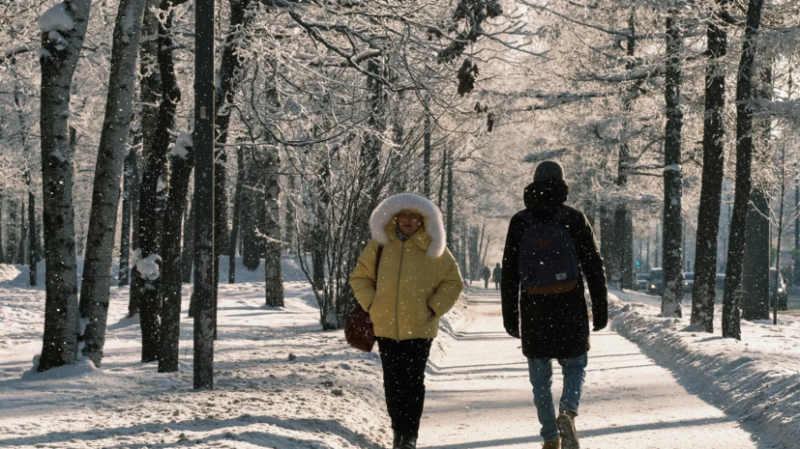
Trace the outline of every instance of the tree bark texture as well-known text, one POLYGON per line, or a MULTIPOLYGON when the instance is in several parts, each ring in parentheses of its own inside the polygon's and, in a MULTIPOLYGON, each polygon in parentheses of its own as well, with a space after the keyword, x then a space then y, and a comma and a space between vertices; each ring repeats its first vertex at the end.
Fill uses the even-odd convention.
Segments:
MULTIPOLYGON (((724 125, 725 91, 725 74, 718 61, 727 54, 727 32, 717 12, 707 24, 707 50, 708 60, 705 76, 705 88, 703 134, 703 166, 695 253, 694 282, 692 290, 692 301, 691 324, 695 327, 702 327, 705 332, 713 332, 714 303, 716 295, 716 275, 719 227, 724 171, 724 147, 725 129, 724 125)), ((728 0, 717 0, 717 6, 720 10, 727 7, 728 0)))
POLYGON ((425 96, 424 113, 423 158, 423 172, 424 176, 423 191, 425 197, 430 199, 431 195, 431 133, 432 131, 430 109, 430 96, 425 96))
POLYGON ((235 283, 237 245, 239 236, 241 232, 241 206, 242 192, 244 180, 244 150, 242 146, 238 146, 236 151, 237 157, 237 172, 235 190, 233 201, 233 208, 232 227, 229 240, 229 264, 228 283, 232 284, 235 283))
POLYGON ((180 317, 182 296, 182 282, 183 266, 181 262, 181 240, 183 217, 186 206, 190 179, 194 164, 191 147, 186 149, 191 153, 186 157, 176 154, 172 154, 170 181, 164 225, 163 238, 161 246, 163 263, 162 278, 160 287, 162 300, 160 338, 159 372, 177 372, 179 365, 180 317))
POLYGON ((125 158, 123 166, 123 182, 122 205, 119 271, 119 286, 124 286, 129 284, 130 278, 130 269, 129 264, 130 258, 132 201, 133 175, 133 168, 132 166, 135 162, 135 148, 131 148, 125 158))
POLYGON ((216 117, 214 93, 211 89, 215 86, 214 77, 214 40, 215 6, 213 2, 202 1, 195 4, 195 19, 196 25, 195 54, 196 58, 194 84, 195 100, 194 112, 195 126, 193 138, 196 168, 194 181, 195 237, 195 272, 194 295, 197 305, 197 310, 194 316, 194 388, 214 388, 213 364, 214 360, 214 339, 216 331, 216 324, 214 317, 215 279, 219 276, 214 271, 215 249, 214 237, 215 203, 214 172, 215 168, 214 151, 215 131, 214 122, 216 117))
POLYGON ((17 257, 18 237, 18 221, 19 219, 17 206, 17 202, 13 200, 9 201, 8 210, 6 239, 6 259, 12 264, 19 264, 19 261, 17 257))
MULTIPOLYGON (((628 205, 620 198, 615 208, 614 215, 613 250, 610 255, 613 261, 612 266, 617 269, 613 273, 618 275, 618 281, 621 288, 632 289, 634 284, 633 257, 633 234, 632 218, 628 211, 628 205)), ((623 102, 623 108, 625 112, 624 131, 624 141, 619 145, 616 183, 621 193, 627 190, 628 176, 631 163, 629 139, 631 135, 630 116, 633 107, 632 101, 636 94, 637 83, 630 86, 623 102)), ((626 41, 626 52, 628 61, 626 65, 626 70, 632 70, 634 66, 634 61, 636 44, 634 15, 629 15, 629 35, 626 41)))
POLYGON ((681 301, 683 293, 682 232, 682 184, 683 180, 681 165, 682 122, 681 99, 681 61, 682 39, 677 21, 677 12, 673 11, 667 19, 667 61, 665 90, 666 118, 664 151, 665 155, 664 188, 663 277, 664 287, 661 311, 663 316, 682 316, 681 301))
POLYGON ((169 0, 148 0, 142 31, 143 39, 141 62, 144 77, 141 84, 143 106, 142 111, 143 151, 144 164, 140 189, 139 222, 140 255, 139 262, 133 268, 131 294, 138 297, 142 335, 142 362, 154 361, 158 359, 161 303, 159 292, 161 259, 160 248, 166 199, 167 173, 166 161, 171 139, 171 132, 174 127, 176 102, 180 94, 173 73, 163 68, 171 57, 171 51, 163 42, 164 37, 155 37, 166 32, 152 9, 166 10, 170 4, 169 0), (142 274, 137 267, 144 259, 159 266, 159 273, 142 274), (153 69, 150 64, 157 64, 158 70, 153 69))
POLYGON ((31 287, 37 286, 38 282, 37 267, 39 259, 39 242, 35 210, 36 199, 33 191, 31 188, 31 178, 30 173, 26 173, 26 183, 28 187, 28 220, 29 224, 28 231, 29 247, 28 252, 29 274, 29 283, 31 287))
POLYGON ((266 215, 265 214, 264 179, 255 159, 252 148, 245 148, 245 155, 245 183, 242 192, 241 227, 241 235, 243 246, 242 264, 250 271, 256 270, 260 264, 260 258, 265 256, 265 242, 264 237, 266 215))
POLYGON ((265 230, 266 248, 265 253, 265 283, 266 305, 274 307, 284 307, 284 296, 281 257, 283 244, 281 240, 282 234, 280 219, 280 186, 279 182, 280 160, 278 147, 268 147, 265 164, 265 209, 266 213, 265 230))
POLYGON ((101 365, 105 336, 111 280, 111 273, 119 200, 121 175, 126 153, 128 137, 133 110, 133 99, 135 91, 136 67, 142 18, 146 0, 120 0, 113 33, 109 80, 104 120, 97 154, 84 269, 81 287, 80 307, 81 317, 87 324, 84 335, 84 355, 90 358, 97 367, 101 365))
MULTIPOLYGON (((173 152, 170 159, 170 180, 167 195, 167 203, 164 215, 162 241, 160 246, 162 263, 161 284, 160 282, 161 318, 159 336, 159 372, 177 372, 179 365, 180 316, 181 311, 183 266, 181 262, 181 243, 183 216, 186 209, 187 197, 191 175, 194 166, 193 149, 186 145, 185 149, 188 153, 173 152)), ((172 27, 173 15, 171 11, 161 33, 159 63, 162 79, 175 81, 175 68, 172 50, 173 42, 168 33, 172 27)), ((182 95, 176 83, 170 94, 174 105, 180 101, 182 95)))
POLYGON ((37 370, 41 372, 54 367, 72 363, 77 357, 77 327, 78 313, 77 290, 77 276, 75 252, 74 213, 72 198, 73 174, 72 162, 73 150, 70 144, 69 112, 72 80, 82 47, 87 27, 91 2, 87 0, 64 0, 65 9, 73 21, 73 28, 59 32, 68 44, 65 48, 59 40, 51 38, 53 32, 42 33, 41 80, 41 100, 40 125, 42 160, 43 214, 44 233, 46 244, 46 281, 45 321, 42 353, 37 370))
POLYGON ((27 228, 27 224, 25 210, 25 200, 24 195, 20 201, 20 223, 18 244, 16 254, 17 262, 21 265, 25 264, 26 259, 25 256, 26 241, 26 237, 28 233, 27 228))
POLYGON ((737 78, 736 99, 737 118, 736 141, 736 179, 733 211, 731 221, 726 272, 726 279, 723 300, 722 337, 741 339, 740 321, 741 317, 740 305, 742 294, 742 282, 743 260, 746 237, 745 233, 752 183, 753 123, 753 114, 752 110, 754 63, 764 0, 749 0, 744 39, 737 78))
POLYGON ((0 192, 0 263, 6 263, 5 250, 3 231, 4 231, 3 220, 2 221, 3 215, 2 211, 3 209, 3 202, 4 198, 2 192, 0 192))
POLYGON ((751 194, 751 204, 747 218, 746 237, 743 261, 741 308, 743 320, 769 319, 769 299, 770 295, 769 284, 770 249, 770 236, 769 203, 765 193, 760 189, 754 189, 751 194))
POLYGON ((184 214, 183 228, 184 226, 183 235, 182 268, 182 283, 190 283, 192 279, 192 273, 194 254, 194 219, 195 211, 192 197, 187 201, 186 210, 184 214))

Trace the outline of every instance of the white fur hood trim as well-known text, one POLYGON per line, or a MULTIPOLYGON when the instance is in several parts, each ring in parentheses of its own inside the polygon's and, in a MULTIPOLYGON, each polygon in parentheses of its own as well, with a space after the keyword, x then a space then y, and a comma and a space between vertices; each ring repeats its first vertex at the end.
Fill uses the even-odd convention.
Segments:
POLYGON ((387 245, 390 241, 385 229, 398 213, 404 210, 410 210, 420 213, 424 218, 425 230, 431 238, 431 242, 427 250, 428 257, 435 259, 439 257, 444 253, 447 244, 442 214, 438 207, 428 199, 414 193, 402 193, 387 198, 380 203, 371 214, 370 227, 372 239, 383 245, 387 245))

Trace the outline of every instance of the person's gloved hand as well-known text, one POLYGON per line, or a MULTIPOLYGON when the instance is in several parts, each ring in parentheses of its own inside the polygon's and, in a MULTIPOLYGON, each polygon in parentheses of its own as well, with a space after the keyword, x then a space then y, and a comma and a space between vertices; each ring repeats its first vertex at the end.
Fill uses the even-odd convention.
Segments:
POLYGON ((593 331, 597 332, 605 328, 606 327, 608 323, 608 318, 606 314, 606 316, 594 315, 593 318, 593 331))

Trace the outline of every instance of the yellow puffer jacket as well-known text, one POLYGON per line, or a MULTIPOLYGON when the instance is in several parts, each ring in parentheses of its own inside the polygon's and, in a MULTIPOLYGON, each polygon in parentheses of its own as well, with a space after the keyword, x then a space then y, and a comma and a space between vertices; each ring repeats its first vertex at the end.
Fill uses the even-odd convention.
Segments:
POLYGON ((433 338, 437 336, 440 317, 450 310, 458 299, 463 289, 463 280, 453 256, 446 248, 439 257, 431 258, 427 253, 432 239, 425 230, 421 230, 404 243, 395 235, 394 224, 390 223, 385 228, 388 243, 383 246, 376 292, 375 269, 376 257, 379 244, 375 239, 371 240, 359 258, 358 263, 350 279, 356 298, 362 308, 370 313, 376 336, 400 340, 423 338, 433 338), (434 310, 434 316, 430 316, 428 308, 434 310))

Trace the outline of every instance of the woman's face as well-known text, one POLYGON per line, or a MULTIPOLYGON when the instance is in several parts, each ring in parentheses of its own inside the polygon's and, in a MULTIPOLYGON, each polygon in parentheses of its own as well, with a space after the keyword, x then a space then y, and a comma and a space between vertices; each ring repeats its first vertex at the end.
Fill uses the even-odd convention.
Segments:
POLYGON ((423 217, 415 212, 404 210, 397 214, 396 219, 401 232, 406 235, 410 235, 415 233, 423 227, 423 217))

